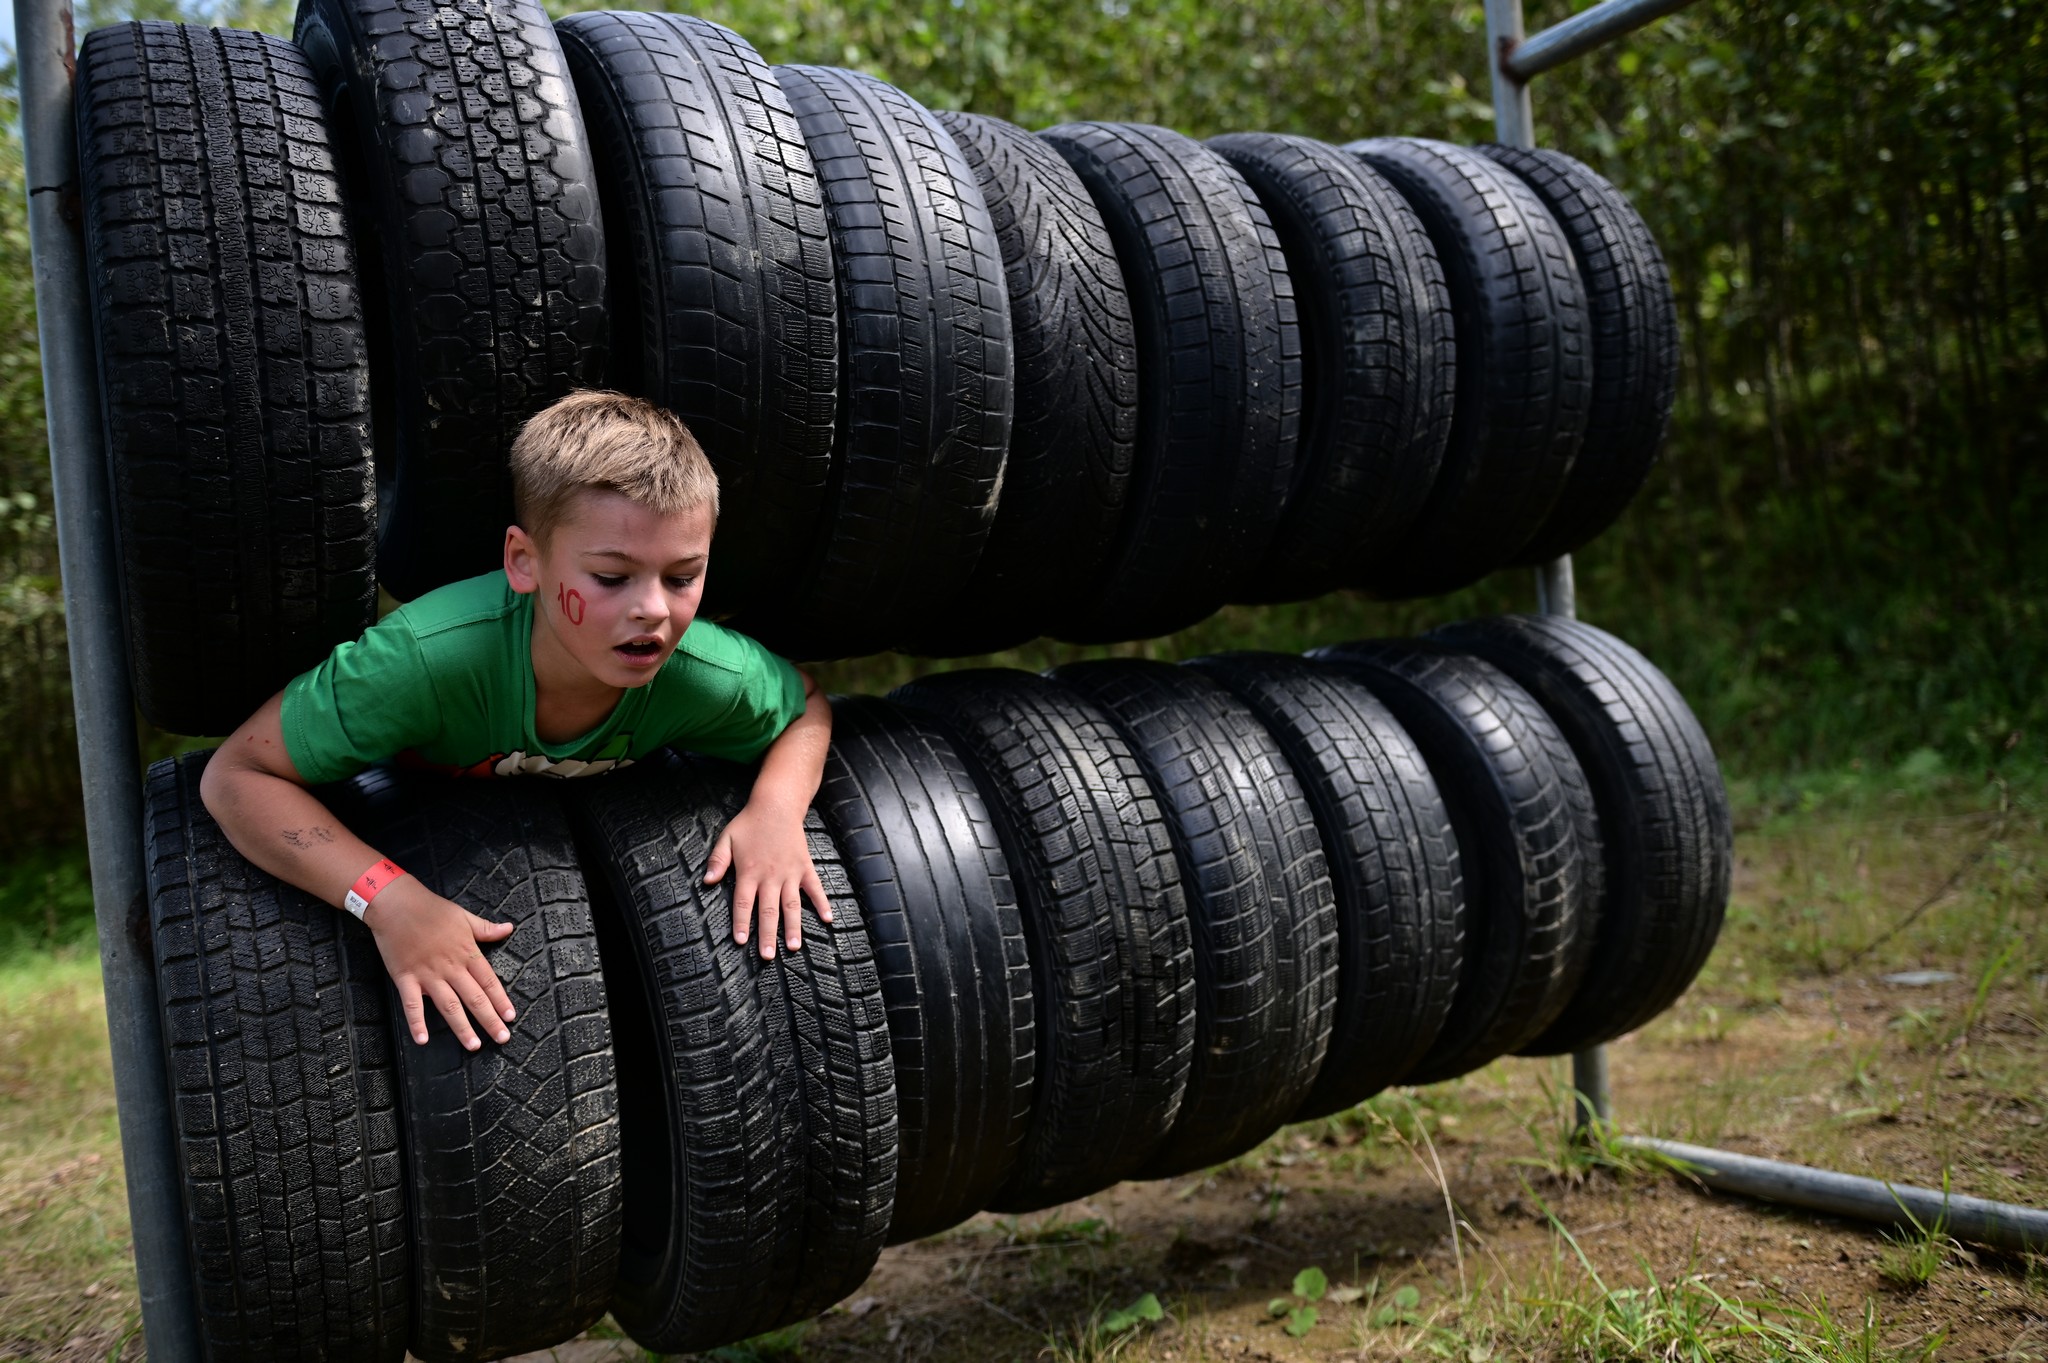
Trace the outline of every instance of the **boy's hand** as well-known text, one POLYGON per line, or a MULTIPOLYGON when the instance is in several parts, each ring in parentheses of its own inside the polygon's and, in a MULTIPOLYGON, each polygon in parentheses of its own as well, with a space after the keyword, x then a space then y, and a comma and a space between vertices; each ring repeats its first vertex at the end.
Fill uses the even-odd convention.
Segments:
POLYGON ((801 898, 808 894, 822 921, 832 921, 831 908, 809 853, 801 806, 793 813, 756 799, 750 802, 725 828, 715 845, 706 869, 705 884, 717 884, 731 868, 737 872, 733 895, 733 940, 745 944, 758 907, 760 955, 765 959, 774 957, 779 926, 789 949, 801 948, 801 898))
POLYGON ((488 921, 433 893, 409 874, 393 882, 374 898, 363 918, 397 987, 412 1040, 422 1045, 428 1040, 425 1005, 430 999, 464 1048, 475 1052, 481 1045, 469 1015, 498 1043, 510 1039, 505 1023, 514 1019, 515 1009, 477 944, 497 942, 510 935, 515 925, 488 921))

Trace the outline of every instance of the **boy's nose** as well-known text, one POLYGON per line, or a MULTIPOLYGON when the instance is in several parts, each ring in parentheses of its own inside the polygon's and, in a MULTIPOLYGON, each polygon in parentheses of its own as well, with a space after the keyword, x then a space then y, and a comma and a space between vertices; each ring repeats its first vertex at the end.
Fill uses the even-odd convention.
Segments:
POLYGON ((632 620, 656 626, 666 619, 669 613, 664 595, 658 584, 635 595, 631 607, 632 620))

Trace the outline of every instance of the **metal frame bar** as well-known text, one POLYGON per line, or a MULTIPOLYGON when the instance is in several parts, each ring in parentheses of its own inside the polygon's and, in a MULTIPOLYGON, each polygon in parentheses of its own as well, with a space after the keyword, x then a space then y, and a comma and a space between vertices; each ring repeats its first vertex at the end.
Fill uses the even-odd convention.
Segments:
POLYGON ((141 773, 133 699, 127 665, 82 229, 73 94, 76 45, 71 0, 15 0, 21 124, 52 480, 92 884, 115 1092, 143 1324, 150 1357, 158 1363, 197 1363, 202 1354, 188 1253, 143 878, 141 773))
MULTIPOLYGON (((1622 1137, 1621 1143, 1675 1159, 1688 1175, 1709 1187, 1763 1200, 1891 1225, 1911 1223, 2011 1252, 2048 1251, 2048 1211, 1646 1137, 1622 1137)), ((1484 0, 1497 141, 1524 149, 1535 146, 1529 79, 1687 6, 1692 0, 1606 0, 1530 37, 1525 34, 1521 0, 1484 0)), ((1605 1046, 1573 1054, 1575 1132, 1582 1138, 1611 1122, 1612 1108, 1605 1046)), ((1536 569, 1536 595, 1540 612, 1576 617, 1573 563, 1567 554, 1536 569)))

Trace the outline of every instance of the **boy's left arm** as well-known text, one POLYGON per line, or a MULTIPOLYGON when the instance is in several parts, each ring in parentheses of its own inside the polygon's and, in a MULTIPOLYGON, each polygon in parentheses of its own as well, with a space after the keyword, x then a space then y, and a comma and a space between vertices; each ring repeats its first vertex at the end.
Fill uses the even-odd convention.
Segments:
POLYGON ((764 959, 775 955, 778 927, 789 949, 801 947, 801 897, 808 894, 823 921, 833 917, 823 886, 810 857, 804 827, 805 815, 821 783, 831 730, 831 705, 810 676, 800 671, 805 691, 805 709, 766 749, 748 803, 722 831, 708 862, 705 884, 718 883, 731 868, 736 875, 733 893, 733 929, 736 942, 746 943, 754 917, 759 916, 758 950, 764 959))

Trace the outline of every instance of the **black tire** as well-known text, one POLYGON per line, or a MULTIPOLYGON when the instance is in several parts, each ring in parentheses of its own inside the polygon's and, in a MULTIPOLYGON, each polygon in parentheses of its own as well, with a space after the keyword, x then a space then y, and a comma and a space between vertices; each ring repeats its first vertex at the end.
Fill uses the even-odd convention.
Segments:
POLYGON ((1445 456, 1429 498, 1405 535, 1390 540, 1360 584, 1383 597, 1417 597, 1453 591, 1510 562, 1532 540, 1563 493, 1585 430, 1592 392, 1592 360, 1584 294, 1569 248, 1542 201, 1507 169, 1465 148, 1424 139, 1379 137, 1345 146, 1393 183, 1416 210, 1437 249, 1452 298, 1458 369, 1454 418, 1445 456))
POLYGON ((1402 1081, 1425 1084, 1470 1072, 1533 1041, 1560 1014, 1579 982, 1595 934, 1602 865, 1597 818, 1584 774, 1564 737, 1533 697, 1493 665, 1419 640, 1357 642, 1317 650, 1309 656, 1335 665, 1370 688, 1416 741, 1445 799, 1456 834, 1466 894, 1464 960, 1452 1006, 1439 1035, 1402 1081))
POLYGON ((564 812, 554 792, 529 781, 452 782, 373 768, 333 793, 336 816, 434 892, 489 920, 517 924, 510 937, 482 949, 517 1013, 506 1040, 467 1053, 429 1000, 427 1044, 414 1044, 394 983, 386 985, 397 1053, 414 1261, 411 1354, 430 1363, 505 1356, 550 1347, 580 1333, 605 1313, 619 1257, 621 1210, 618 1105, 610 1028, 590 908, 564 812))
POLYGON ((524 420, 559 398, 604 380, 607 336, 603 230, 585 130, 555 32, 538 0, 301 0, 294 34, 324 90, 342 149, 366 301, 379 457, 379 577, 401 601, 498 566, 513 510, 507 453, 524 420))
POLYGON ((1533 565, 1576 550, 1595 538, 1621 515, 1647 478, 1661 451, 1674 401, 1679 367, 1678 326, 1668 271, 1652 234, 1625 195, 1592 169, 1559 151, 1487 145, 1473 149, 1511 170, 1544 202, 1569 243, 1584 288, 1590 322, 1593 388, 1586 434, 1565 489, 1544 525, 1518 558, 1533 565))
POLYGON ((1174 131, 1140 124, 1069 123, 1039 133, 1075 168, 1104 218, 1121 267, 1136 324, 1139 406, 1133 475, 1114 547, 1090 587, 1069 600, 1050 628, 1060 639, 1092 644, 1152 637, 1192 625, 1235 596, 1272 542, 1292 479, 1300 421, 1302 361, 1293 282, 1267 214, 1241 175, 1213 151, 1174 131))
POLYGON ((1037 1003, 1037 1056, 1031 1128, 1010 1179, 987 1203, 992 1210, 1016 1213, 1040 1210, 1098 1192, 1132 1175, 1172 1129, 1185 1089, 1195 1038, 1194 975, 1188 910, 1166 820, 1132 752, 1105 713, 1069 688, 1023 672, 975 670, 929 676, 898 689, 891 698, 932 718, 951 736, 988 802, 1020 898, 1037 1003))
POLYGON ((77 113, 83 213, 131 675, 139 708, 157 727, 184 734, 228 733, 283 684, 376 619, 375 514, 363 308, 325 110, 304 56, 282 39, 151 21, 89 33, 77 61, 77 113))
POLYGON ((1289 1119, 1298 1122, 1343 1111, 1402 1079, 1436 1039, 1452 1004, 1463 959, 1465 892, 1455 834, 1445 800, 1415 741, 1367 687, 1337 670, 1287 655, 1242 653, 1198 658, 1188 663, 1227 686, 1257 713, 1283 749, 1313 808, 1335 889, 1338 919, 1338 996, 1329 1047, 1313 1087, 1289 1119))
POLYGON ((835 697, 833 741, 816 805, 837 845, 868 930, 887 1010, 898 1100, 898 1174, 890 1243, 938 1233, 977 1213, 1008 1177, 1030 1125, 1035 1061, 1035 1003, 1016 892, 988 807, 951 743, 930 721, 878 697, 835 697))
POLYGON ((815 533, 829 472, 837 402, 839 342, 832 256, 821 189, 793 111, 768 65, 740 35, 707 20, 667 12, 601 11, 568 15, 557 26, 596 156, 610 276, 611 383, 674 410, 700 439, 720 478, 720 507, 704 609, 723 616, 792 589, 802 558, 793 550, 815 533))
POLYGON ((797 590, 741 618, 742 627, 791 658, 830 658, 871 653, 941 624, 972 573, 993 521, 1008 447, 1013 397, 1008 304, 999 245, 974 173, 936 117, 898 89, 858 72, 816 66, 782 66, 774 73, 792 103, 824 191, 839 290, 842 387, 836 450, 822 518, 808 545, 777 547, 805 556, 797 590))
POLYGON ((1441 264, 1420 220, 1393 186, 1362 161, 1332 146, 1300 136, 1243 132, 1214 138, 1207 143, 1245 176, 1273 220, 1296 289, 1304 356, 1305 394, 1299 451, 1280 529, 1239 599, 1254 602, 1302 600, 1358 583, 1392 540, 1405 532, 1430 493, 1450 435, 1457 370, 1452 310, 1441 264))
POLYGON ((1138 365, 1130 301, 1102 216, 1072 168, 1048 144, 1015 125, 985 115, 937 113, 972 168, 989 208, 1005 270, 1016 378, 1015 417, 1000 499, 987 544, 953 618, 902 644, 906 652, 960 657, 1011 648, 1037 637, 1061 614, 1060 604, 1083 598, 1091 589, 1114 542, 1129 482, 1137 423, 1138 365))
POLYGON ((1583 981, 1563 1012, 1522 1050, 1527 1054, 1562 1054, 1612 1040, 1646 1023, 1683 994, 1707 959, 1719 933, 1732 883, 1732 824, 1726 792, 1709 740, 1683 698, 1656 666, 1622 641, 1589 625, 1558 616, 1509 616, 1450 625, 1434 633, 1448 645, 1485 658, 1525 686, 1554 718, 1583 765, 1599 815, 1606 858, 1605 900, 1583 981))
POLYGON ((150 925, 199 1326, 208 1358, 216 1363, 267 1363, 280 1357, 334 1363, 397 1363, 404 1353, 410 1306, 410 1250, 384 971, 371 935, 342 913, 271 877, 238 855, 201 803, 199 781, 211 753, 196 752, 152 764, 145 784, 144 830, 150 925))
POLYGON ((1130 743, 1166 814, 1187 897, 1194 949, 1196 1014, 1194 1058, 1177 1120, 1167 1138, 1137 1170, 1139 1178, 1172 1177, 1220 1164, 1260 1144, 1299 1107, 1315 1081, 1330 1039, 1338 968, 1336 903, 1315 819, 1283 753, 1249 708, 1214 680, 1162 662, 1108 660, 1063 666, 1048 675, 1100 704, 1130 743))
POLYGON ((814 1316, 859 1285, 874 1266, 891 1218, 896 1162, 896 1107, 884 1004, 861 917, 835 850, 815 815, 806 821, 809 849, 835 914, 828 926, 805 904, 801 947, 766 960, 731 937, 731 876, 715 887, 701 883, 716 835, 745 802, 748 784, 742 769, 706 760, 656 759, 571 791, 578 838, 598 896, 599 937, 623 1075, 621 1115, 626 1192, 623 1255, 612 1315, 636 1341, 658 1354, 712 1348, 814 1316))

